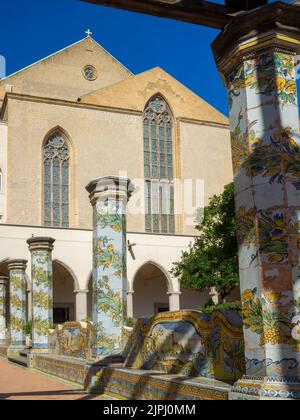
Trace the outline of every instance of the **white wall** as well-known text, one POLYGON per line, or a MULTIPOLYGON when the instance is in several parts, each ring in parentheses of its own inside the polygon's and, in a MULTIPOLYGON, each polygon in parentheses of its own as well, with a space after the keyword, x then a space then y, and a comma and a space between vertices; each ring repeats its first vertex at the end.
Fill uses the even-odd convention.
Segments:
MULTIPOLYGON (((128 306, 133 303, 133 313, 138 316, 154 314, 154 304, 163 304, 170 303, 169 298, 175 300, 176 309, 185 309, 197 309, 205 304, 209 298, 209 293, 200 293, 189 290, 181 290, 177 279, 172 278, 170 272, 173 262, 178 261, 182 251, 187 250, 190 243, 194 240, 193 237, 128 233, 128 239, 132 247, 132 253, 127 252, 128 268, 128 290, 135 293, 128 294, 128 306), (152 277, 141 269, 148 263, 160 269, 163 274, 155 284, 156 275, 152 277)), ((26 241, 33 236, 49 236, 56 239, 53 254, 53 260, 69 271, 74 279, 73 291, 81 290, 76 297, 76 311, 78 320, 84 319, 86 315, 87 298, 86 293, 88 289, 92 271, 92 231, 88 230, 57 229, 23 226, 13 226, 2 224, 0 228, 0 270, 5 267, 5 261, 9 259, 28 259, 27 278, 31 278, 30 254, 26 241)), ((69 303, 69 288, 67 295, 61 294, 57 302, 69 303)), ((239 293, 238 288, 236 294, 238 299, 239 293)))
POLYGON ((7 147, 7 126, 5 122, 0 122, 0 170, 2 170, 2 190, 0 190, 0 218, 2 223, 6 221, 7 203, 7 147))
MULTIPOLYGON (((6 259, 10 259, 23 258, 29 261, 27 272, 30 279, 30 254, 26 240, 33 236, 49 236, 56 239, 53 252, 53 260, 58 260, 72 273, 75 280, 74 290, 83 290, 88 289, 88 284, 92 270, 92 231, 88 230, 55 229, 39 227, 0 225, 0 263, 6 259)), ((172 278, 169 272, 172 267, 172 263, 178 260, 183 250, 187 249, 189 244, 193 239, 192 237, 138 234, 128 233, 128 239, 131 244, 135 244, 132 249, 134 256, 128 251, 127 257, 128 263, 128 279, 130 291, 132 290, 134 279, 137 273, 144 264, 151 262, 157 265, 165 274, 169 280, 169 291, 179 291, 179 286, 177 280, 172 278)))

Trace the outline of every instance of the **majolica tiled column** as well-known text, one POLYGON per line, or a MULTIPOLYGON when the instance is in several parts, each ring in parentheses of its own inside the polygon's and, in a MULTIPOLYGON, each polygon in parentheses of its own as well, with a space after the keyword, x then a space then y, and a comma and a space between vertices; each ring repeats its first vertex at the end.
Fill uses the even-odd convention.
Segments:
POLYGON ((8 265, 9 275, 10 299, 10 337, 11 339, 9 351, 19 348, 25 347, 26 343, 26 339, 25 326, 27 318, 26 299, 27 290, 26 277, 27 260, 11 260, 8 265))
POLYGON ((7 343, 7 336, 6 332, 7 324, 6 326, 7 312, 7 294, 8 278, 6 277, 0 276, 0 346, 5 346, 7 343))
POLYGON ((47 352, 49 347, 49 340, 48 331, 53 325, 53 290, 52 267, 52 252, 55 239, 46 237, 37 237, 35 238, 31 238, 27 241, 31 255, 31 259, 32 273, 31 277, 32 285, 32 346, 33 352, 47 352))
POLYGON ((300 8, 287 5, 285 12, 276 3, 238 18, 214 41, 213 47, 219 68, 226 82, 229 98, 232 151, 235 191, 235 199, 238 230, 240 277, 243 309, 247 371, 247 377, 236 384, 231 397, 248 399, 291 398, 300 399, 300 255, 300 143, 298 105, 295 76, 295 56, 300 46, 300 31, 280 32, 277 28, 284 25, 297 28, 300 17, 300 8))
POLYGON ((93 321, 96 328, 95 356, 101 356, 117 354, 121 352, 122 330, 126 314, 127 285, 126 270, 126 256, 127 252, 126 231, 126 205, 133 189, 129 180, 115 177, 105 177, 92 181, 87 187, 93 209, 93 224, 94 228, 93 247, 93 321))

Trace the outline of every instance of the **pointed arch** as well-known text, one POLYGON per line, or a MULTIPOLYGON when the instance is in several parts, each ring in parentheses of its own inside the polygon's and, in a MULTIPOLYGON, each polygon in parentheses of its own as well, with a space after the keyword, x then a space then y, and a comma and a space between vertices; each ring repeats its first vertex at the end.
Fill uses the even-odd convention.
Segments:
POLYGON ((153 266, 156 268, 162 273, 166 280, 168 288, 168 293, 172 293, 174 290, 173 284, 170 276, 167 270, 164 268, 158 263, 152 260, 146 260, 135 272, 133 278, 132 288, 134 291, 134 284, 137 277, 140 271, 145 267, 151 265, 149 266, 153 266))
POLYGON ((145 201, 146 217, 145 216, 146 231, 156 233, 175 233, 175 216, 174 177, 174 120, 172 111, 168 103, 162 94, 158 93, 149 99, 145 107, 143 116, 144 152, 145 201))
POLYGON ((74 284, 74 291, 76 291, 80 290, 80 287, 78 279, 75 273, 74 272, 68 265, 61 261, 57 259, 55 259, 54 261, 53 259, 53 264, 56 264, 61 267, 67 272, 69 273, 73 280, 74 284))
POLYGON ((69 135, 59 125, 48 132, 44 139, 42 148, 43 170, 43 220, 45 226, 62 227, 69 228, 70 212, 69 206, 70 200, 70 166, 71 144, 69 135))

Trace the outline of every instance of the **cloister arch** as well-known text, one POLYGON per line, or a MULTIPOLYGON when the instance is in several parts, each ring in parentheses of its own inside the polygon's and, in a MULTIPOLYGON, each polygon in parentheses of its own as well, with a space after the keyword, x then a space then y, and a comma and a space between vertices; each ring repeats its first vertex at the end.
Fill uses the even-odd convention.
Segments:
POLYGON ((53 307, 54 323, 62 323, 68 321, 76 321, 76 301, 75 290, 78 290, 79 286, 78 280, 72 270, 64 263, 58 260, 53 260, 53 307))
POLYGON ((133 280, 133 287, 131 291, 132 295, 132 314, 133 318, 147 317, 152 316, 160 312, 168 311, 170 310, 169 295, 173 290, 173 286, 170 277, 160 265, 152 261, 148 261, 139 268, 136 273, 133 280))

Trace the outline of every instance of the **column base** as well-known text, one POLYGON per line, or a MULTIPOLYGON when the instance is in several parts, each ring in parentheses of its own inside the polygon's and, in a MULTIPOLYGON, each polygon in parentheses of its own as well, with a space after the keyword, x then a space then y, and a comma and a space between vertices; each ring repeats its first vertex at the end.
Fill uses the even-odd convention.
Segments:
POLYGON ((300 400, 300 376, 294 377, 257 377, 245 376, 234 385, 229 395, 229 400, 300 400))

